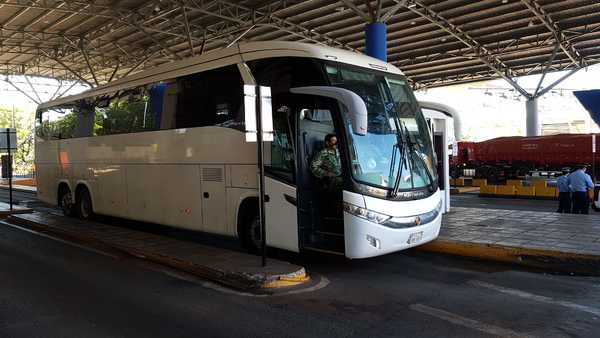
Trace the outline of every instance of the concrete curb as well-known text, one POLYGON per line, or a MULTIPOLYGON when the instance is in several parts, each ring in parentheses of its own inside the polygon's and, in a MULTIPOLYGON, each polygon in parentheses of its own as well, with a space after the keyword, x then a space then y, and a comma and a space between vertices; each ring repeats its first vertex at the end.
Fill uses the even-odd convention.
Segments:
POLYGON ((310 278, 303 267, 293 273, 268 275, 261 273, 246 273, 226 270, 198 264, 173 257, 142 250, 123 245, 107 242, 92 236, 76 233, 55 227, 42 224, 21 218, 8 216, 7 221, 13 224, 79 244, 84 244, 112 249, 118 252, 140 258, 183 271, 218 284, 238 290, 262 293, 269 293, 275 289, 296 286, 309 282, 310 278))
POLYGON ((33 211, 33 209, 22 207, 17 208, 19 209, 7 210, 0 210, 0 217, 5 217, 16 214, 21 214, 32 213, 33 211))
POLYGON ((442 239, 438 239, 434 241, 415 248, 421 251, 447 254, 505 263, 513 264, 556 272, 569 273, 594 276, 600 276, 600 256, 573 253, 569 252, 527 248, 504 246, 489 244, 464 242, 442 239))
POLYGON ((476 192, 480 190, 480 187, 451 187, 450 190, 450 194, 455 195, 457 194, 472 193, 476 192))
MULTIPOLYGON (((13 191, 27 193, 37 193, 37 190, 35 189, 26 187, 18 186, 17 187, 13 186, 13 191)), ((9 190, 9 186, 7 185, 0 185, 0 189, 9 190)))

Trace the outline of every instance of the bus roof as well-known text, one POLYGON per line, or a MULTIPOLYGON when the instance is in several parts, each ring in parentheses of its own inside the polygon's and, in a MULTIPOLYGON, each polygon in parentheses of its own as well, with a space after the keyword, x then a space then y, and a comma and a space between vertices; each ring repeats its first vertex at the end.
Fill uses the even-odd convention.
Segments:
POLYGON ((199 72, 247 61, 272 57, 304 57, 335 61, 397 74, 402 74, 398 68, 390 64, 368 56, 354 52, 316 44, 276 41, 266 41, 264 42, 250 42, 240 43, 228 48, 213 51, 183 60, 171 62, 122 78, 75 95, 64 97, 40 104, 39 108, 46 108, 66 103, 91 96, 100 95, 124 89, 138 86, 199 72))

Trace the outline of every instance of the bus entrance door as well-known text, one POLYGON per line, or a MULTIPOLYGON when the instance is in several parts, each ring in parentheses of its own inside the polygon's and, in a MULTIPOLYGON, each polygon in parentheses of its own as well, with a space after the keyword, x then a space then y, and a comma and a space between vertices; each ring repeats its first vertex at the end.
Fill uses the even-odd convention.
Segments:
POLYGON ((335 134, 334 122, 332 116, 335 101, 314 96, 302 95, 308 100, 302 100, 303 104, 297 106, 297 162, 298 212, 299 229, 301 242, 304 249, 322 251, 344 255, 344 245, 343 214, 341 208, 337 211, 336 205, 341 205, 341 190, 337 193, 321 186, 322 180, 318 179, 311 171, 311 164, 316 155, 324 148, 324 139, 327 134, 335 134))
POLYGON ((288 250, 295 252, 299 251, 298 229, 297 220, 297 207, 296 187, 295 187, 267 174, 265 178, 265 193, 268 197, 268 201, 265 205, 265 214, 267 238, 267 245, 273 247, 288 250))
POLYGON ((268 200, 265 204, 265 214, 267 238, 267 245, 296 252, 299 252, 299 239, 297 211, 297 196, 295 176, 294 140, 295 136, 293 127, 295 122, 289 102, 289 98, 278 95, 273 98, 273 140, 265 150, 268 161, 265 167, 265 196, 268 200))

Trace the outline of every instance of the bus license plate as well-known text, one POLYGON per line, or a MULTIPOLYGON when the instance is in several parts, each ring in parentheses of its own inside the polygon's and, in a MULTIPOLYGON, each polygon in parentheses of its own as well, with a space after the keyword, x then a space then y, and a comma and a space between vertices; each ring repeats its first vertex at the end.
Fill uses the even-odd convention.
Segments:
POLYGON ((421 232, 412 233, 409 237, 407 243, 410 244, 418 243, 422 239, 423 235, 423 231, 419 231, 421 232))

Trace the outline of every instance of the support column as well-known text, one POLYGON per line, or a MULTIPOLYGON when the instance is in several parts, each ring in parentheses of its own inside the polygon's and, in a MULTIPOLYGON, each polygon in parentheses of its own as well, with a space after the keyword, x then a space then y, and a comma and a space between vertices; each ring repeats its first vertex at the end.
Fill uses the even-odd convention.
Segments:
POLYGON ((537 98, 528 98, 526 102, 526 136, 539 136, 541 132, 541 127, 539 122, 539 118, 538 105, 537 98))
POLYGON ((387 63, 387 45, 386 28, 386 24, 381 22, 373 22, 367 24, 365 29, 366 41, 366 54, 370 56, 381 60, 387 63))

